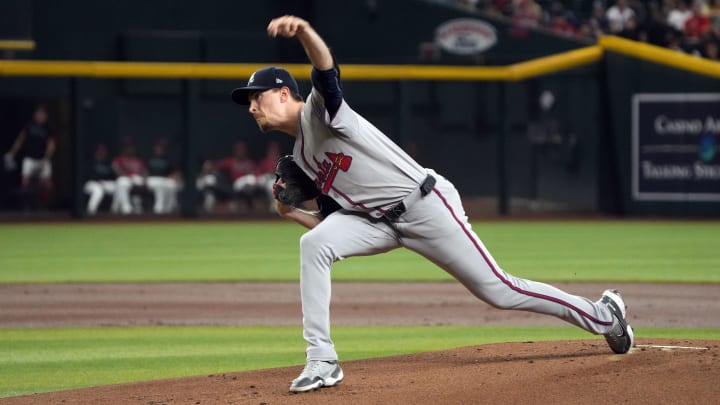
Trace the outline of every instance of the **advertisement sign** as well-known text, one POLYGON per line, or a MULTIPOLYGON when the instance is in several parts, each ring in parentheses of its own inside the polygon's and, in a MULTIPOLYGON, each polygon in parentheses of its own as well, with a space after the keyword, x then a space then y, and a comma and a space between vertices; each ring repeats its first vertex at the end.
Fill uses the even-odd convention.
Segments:
POLYGON ((436 28, 435 33, 435 43, 442 49, 450 53, 460 55, 476 55, 494 46, 497 42, 497 34, 493 26, 481 20, 466 18, 448 20, 436 28))
POLYGON ((720 201, 720 94, 694 93, 676 94, 638 94, 633 96, 632 105, 633 122, 632 135, 632 192, 634 200, 647 201, 720 201))

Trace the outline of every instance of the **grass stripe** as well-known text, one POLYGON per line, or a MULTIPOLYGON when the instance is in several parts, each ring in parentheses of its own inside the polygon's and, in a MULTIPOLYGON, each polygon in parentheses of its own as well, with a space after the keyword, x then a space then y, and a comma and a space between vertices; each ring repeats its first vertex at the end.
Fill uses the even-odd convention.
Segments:
MULTIPOLYGON (((83 282, 241 281, 292 281, 298 279, 298 241, 303 229, 293 224, 282 222, 258 223, 189 223, 90 224, 82 223, 57 225, 24 224, 0 225, 0 283, 83 282)), ((679 221, 637 222, 613 221, 539 222, 477 222, 472 225, 502 268, 515 275, 541 281, 619 281, 720 283, 720 251, 717 247, 720 222, 685 222, 679 221)), ((451 280, 448 275, 423 258, 403 248, 389 253, 371 257, 354 257, 334 265, 335 280, 420 281, 451 280)))

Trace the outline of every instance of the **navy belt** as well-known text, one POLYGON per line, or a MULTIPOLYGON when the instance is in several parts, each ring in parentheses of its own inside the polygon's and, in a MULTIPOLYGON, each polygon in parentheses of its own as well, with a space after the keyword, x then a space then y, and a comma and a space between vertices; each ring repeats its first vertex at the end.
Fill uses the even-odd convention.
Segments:
POLYGON ((383 215, 385 218, 391 221, 396 221, 400 216, 406 212, 407 207, 410 203, 415 201, 414 196, 418 199, 426 196, 431 192, 436 183, 436 179, 431 175, 427 175, 426 179, 421 184, 418 189, 414 191, 407 197, 397 204, 386 211, 383 215))

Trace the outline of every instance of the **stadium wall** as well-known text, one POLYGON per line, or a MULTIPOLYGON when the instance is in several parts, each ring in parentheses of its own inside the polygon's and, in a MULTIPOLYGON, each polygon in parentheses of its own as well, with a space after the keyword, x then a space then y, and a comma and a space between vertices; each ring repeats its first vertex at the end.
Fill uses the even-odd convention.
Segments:
MULTIPOLYGON (((412 149, 420 163, 437 169, 454 181, 464 196, 490 201, 491 212, 516 214, 528 212, 601 213, 635 215, 716 215, 717 203, 705 201, 646 202, 633 200, 631 186, 632 119, 630 101, 636 92, 661 92, 713 91, 718 85, 711 79, 610 50, 601 64, 591 64, 523 80, 347 80, 345 86, 348 102, 406 149, 412 149)), ((84 0, 61 6, 46 0, 33 3, 33 38, 37 46, 30 54, 16 53, 24 59, 226 63, 306 63, 302 50, 294 41, 270 40, 264 34, 264 27, 271 17, 288 12, 309 18, 329 40, 340 63, 363 63, 480 66, 504 66, 588 45, 541 31, 519 32, 512 24, 486 16, 478 16, 495 28, 498 43, 478 56, 458 56, 432 47, 434 29, 447 20, 469 16, 459 11, 415 1, 372 2, 294 1, 261 2, 246 10, 242 2, 227 1, 164 3, 134 1, 101 5, 84 0)), ((188 185, 203 159, 224 156, 235 139, 248 140, 253 155, 260 158, 266 141, 243 110, 229 102, 228 92, 244 80, 224 79, 91 78, 89 77, 0 76, 0 99, 12 118, 1 130, 0 147, 8 147, 34 100, 50 100, 55 114, 61 148, 56 159, 56 208, 82 214, 82 164, 95 144, 102 142, 115 147, 123 137, 132 137, 140 151, 148 150, 154 138, 165 137, 174 145, 173 153, 182 161, 188 185)), ((193 191, 188 190, 183 212, 190 217, 195 211, 193 191)), ((271 135, 289 152, 291 140, 281 135, 271 135)), ((306 95, 310 84, 304 78, 299 84, 306 95)), ((2 186, 13 182, 4 176, 2 186)), ((0 199, 6 210, 8 198, 0 199)))

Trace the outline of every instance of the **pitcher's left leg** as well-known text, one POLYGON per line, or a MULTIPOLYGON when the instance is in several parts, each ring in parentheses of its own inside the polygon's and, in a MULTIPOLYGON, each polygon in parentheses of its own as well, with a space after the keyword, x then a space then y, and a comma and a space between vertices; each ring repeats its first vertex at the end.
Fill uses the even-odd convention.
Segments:
POLYGON ((614 323, 613 315, 606 305, 579 296, 573 295, 547 284, 524 279, 512 276, 501 269, 471 227, 465 215, 459 196, 453 186, 444 179, 440 179, 434 190, 417 204, 409 209, 404 216, 406 222, 397 224, 403 236, 401 240, 404 245, 433 261, 465 285, 472 293, 492 306, 504 309, 523 310, 555 316, 596 334, 604 334, 610 331, 614 323))

